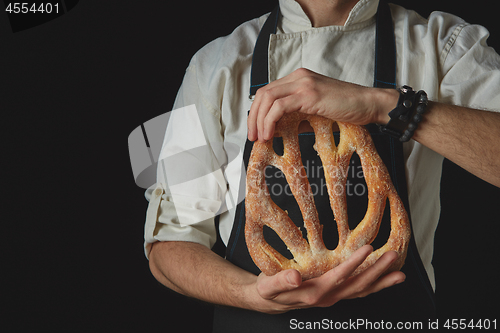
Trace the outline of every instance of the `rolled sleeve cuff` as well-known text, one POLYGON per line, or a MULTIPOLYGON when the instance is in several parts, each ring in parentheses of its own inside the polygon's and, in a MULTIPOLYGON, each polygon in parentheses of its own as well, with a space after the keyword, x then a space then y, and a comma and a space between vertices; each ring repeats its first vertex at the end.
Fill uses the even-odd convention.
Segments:
MULTIPOLYGON (((161 185, 157 185, 155 189, 150 193, 149 204, 146 215, 145 232, 145 241, 144 246, 145 254, 148 259, 152 244, 158 241, 183 241, 199 243, 209 248, 213 246, 216 240, 215 215, 221 205, 220 201, 208 199, 197 199, 195 207, 192 204, 193 200, 189 197, 178 195, 167 195, 161 185)), ((145 197, 149 197, 148 196, 149 189, 145 197)))

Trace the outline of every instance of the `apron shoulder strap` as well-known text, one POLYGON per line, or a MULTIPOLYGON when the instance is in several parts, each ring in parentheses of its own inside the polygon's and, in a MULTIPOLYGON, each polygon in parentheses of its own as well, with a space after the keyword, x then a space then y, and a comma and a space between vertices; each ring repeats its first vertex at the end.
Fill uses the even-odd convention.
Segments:
POLYGON ((271 13, 262 28, 259 34, 254 48, 251 71, 251 76, 250 99, 254 96, 259 88, 268 84, 268 79, 269 75, 268 70, 268 48, 270 36, 271 34, 275 34, 277 30, 277 25, 280 12, 279 4, 271 13))
POLYGON ((373 86, 379 88, 396 88, 396 48, 393 21, 389 5, 387 4, 385 0, 380 0, 376 16, 376 38, 375 61, 374 84, 373 86))

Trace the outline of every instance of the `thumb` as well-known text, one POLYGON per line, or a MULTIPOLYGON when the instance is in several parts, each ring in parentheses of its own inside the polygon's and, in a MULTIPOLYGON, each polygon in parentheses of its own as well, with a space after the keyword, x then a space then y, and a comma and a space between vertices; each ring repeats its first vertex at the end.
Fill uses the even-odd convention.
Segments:
POLYGON ((272 276, 268 276, 262 273, 258 276, 257 283, 257 290, 259 294, 262 298, 270 300, 273 299, 283 292, 295 289, 301 285, 302 281, 301 274, 297 270, 293 269, 287 269, 289 270, 284 270, 272 276))

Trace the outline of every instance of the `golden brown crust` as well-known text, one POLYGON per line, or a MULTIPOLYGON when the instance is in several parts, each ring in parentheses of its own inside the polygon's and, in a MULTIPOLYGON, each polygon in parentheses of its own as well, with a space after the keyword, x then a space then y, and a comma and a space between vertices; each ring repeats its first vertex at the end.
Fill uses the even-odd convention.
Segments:
POLYGON ((391 215, 391 231, 386 244, 369 255, 352 275, 356 275, 371 265, 384 253, 391 250, 398 252, 398 259, 387 272, 401 269, 404 263, 410 237, 410 227, 408 217, 403 205, 392 183, 388 172, 377 152, 368 131, 363 127, 337 121, 340 131, 340 143, 335 145, 332 129, 334 121, 320 116, 302 114, 297 112, 283 116, 276 126, 276 135, 283 137, 284 149, 283 156, 276 155, 272 147, 272 140, 265 143, 255 142, 252 151, 247 171, 245 236, 249 252, 256 265, 267 275, 273 275, 282 270, 292 268, 297 269, 305 280, 319 276, 343 262, 360 247, 373 241, 378 233, 387 198, 389 199, 391 215), (298 141, 298 129, 300 122, 308 120, 316 133, 316 141, 314 147, 322 161, 332 210, 334 214, 339 234, 339 242, 337 248, 329 250, 325 247, 322 237, 322 230, 310 185, 302 163, 298 141), (347 170, 353 152, 359 154, 368 190, 368 208, 364 218, 355 229, 349 230, 345 192, 347 170), (269 164, 282 170, 302 213, 308 239, 304 239, 300 230, 291 220, 286 213, 271 200, 265 180, 264 171, 269 164), (294 258, 290 260, 286 258, 268 244, 264 239, 263 230, 264 224, 273 229, 287 246, 294 258))

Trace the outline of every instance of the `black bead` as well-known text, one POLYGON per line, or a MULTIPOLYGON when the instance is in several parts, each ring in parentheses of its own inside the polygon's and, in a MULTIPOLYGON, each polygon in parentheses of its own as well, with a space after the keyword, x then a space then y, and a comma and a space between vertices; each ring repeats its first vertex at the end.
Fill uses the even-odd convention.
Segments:
POLYGON ((412 132, 414 132, 418 126, 416 123, 412 122, 408 125, 407 129, 411 131, 412 132))
POLYGON ((404 142, 410 141, 409 140, 410 138, 411 137, 405 134, 403 134, 399 139, 399 141, 404 142))
POLYGON ((429 103, 428 102, 427 94, 423 91, 420 91, 418 92, 419 96, 419 102, 425 104, 429 103))
POLYGON ((416 111, 418 114, 422 114, 424 113, 426 109, 426 105, 422 104, 419 104, 416 109, 416 111))
POLYGON ((418 124, 420 121, 421 123, 422 117, 422 115, 417 113, 417 115, 416 113, 413 117, 413 121, 418 124))

